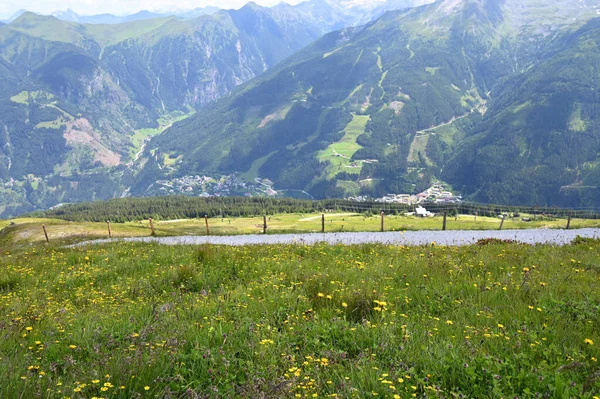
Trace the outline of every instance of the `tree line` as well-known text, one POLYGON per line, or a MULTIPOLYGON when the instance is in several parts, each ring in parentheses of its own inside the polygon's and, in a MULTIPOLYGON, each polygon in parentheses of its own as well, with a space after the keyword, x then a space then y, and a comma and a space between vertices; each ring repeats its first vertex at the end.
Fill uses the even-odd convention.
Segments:
MULTIPOLYGON (((148 219, 165 220, 210 217, 248 217, 286 213, 323 213, 339 211, 374 215, 383 212, 387 214, 401 214, 413 211, 418 205, 373 202, 359 202, 337 199, 313 200, 304 200, 288 198, 250 197, 206 197, 163 196, 159 197, 134 197, 65 205, 48 211, 32 213, 28 216, 55 218, 71 221, 101 222, 109 220, 116 223, 148 219)), ((526 207, 493 205, 462 202, 457 204, 423 204, 430 211, 442 215, 445 211, 448 215, 465 214, 496 217, 505 214, 517 217, 522 213, 537 215, 547 217, 560 217, 599 218, 600 211, 596 209, 570 209, 539 207, 526 207)))

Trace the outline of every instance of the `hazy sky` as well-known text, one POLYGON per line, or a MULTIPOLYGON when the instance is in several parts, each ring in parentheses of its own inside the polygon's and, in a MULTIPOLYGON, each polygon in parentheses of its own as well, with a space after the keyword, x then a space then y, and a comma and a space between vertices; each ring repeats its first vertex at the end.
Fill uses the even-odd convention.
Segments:
MULTIPOLYGON (((250 0, 0 0, 0 19, 4 19, 9 17, 19 10, 24 9, 34 12, 44 14, 50 14, 55 11, 64 10, 70 8, 79 14, 86 15, 109 13, 117 15, 130 14, 143 9, 152 10, 171 9, 191 9, 209 5, 227 9, 232 8, 239 8, 250 0)), ((255 0, 256 3, 266 6, 273 6, 282 0, 255 0)), ((301 0, 286 0, 285 3, 295 4, 301 2, 301 0)))

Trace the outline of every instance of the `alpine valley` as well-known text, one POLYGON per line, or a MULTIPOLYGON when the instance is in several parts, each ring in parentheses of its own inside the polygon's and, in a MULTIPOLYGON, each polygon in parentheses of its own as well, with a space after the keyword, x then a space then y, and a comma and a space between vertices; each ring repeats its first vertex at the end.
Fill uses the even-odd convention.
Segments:
POLYGON ((594 0, 443 0, 438 2, 394 0, 371 4, 314 0, 294 6, 283 4, 267 9, 251 2, 239 10, 224 10, 194 18, 170 16, 113 24, 85 24, 27 12, 0 28, 0 216, 8 216, 61 203, 123 196, 164 194, 183 181, 183 192, 199 195, 187 180, 235 181, 243 188, 266 181, 277 191, 304 192, 315 198, 418 192, 440 179, 467 198, 484 202, 530 205, 600 206, 600 5, 594 0))

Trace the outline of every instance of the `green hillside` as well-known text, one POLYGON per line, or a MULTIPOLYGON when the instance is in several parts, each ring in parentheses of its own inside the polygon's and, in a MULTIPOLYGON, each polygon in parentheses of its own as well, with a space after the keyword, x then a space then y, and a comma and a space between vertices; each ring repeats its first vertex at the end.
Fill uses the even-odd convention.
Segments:
MULTIPOLYGON (((488 108, 488 101, 507 88, 505 80, 521 70, 531 70, 557 49, 571 48, 568 37, 594 15, 594 8, 587 5, 571 9, 563 3, 556 6, 561 14, 573 16, 570 25, 556 18, 535 0, 525 2, 517 12, 514 2, 480 1, 444 1, 407 11, 392 12, 361 28, 336 32, 324 37, 263 76, 235 91, 234 95, 207 107, 203 113, 175 126, 151 143, 153 150, 182 156, 182 161, 175 175, 209 172, 224 173, 253 170, 253 175, 270 178, 278 188, 304 189, 318 198, 360 193, 378 196, 390 192, 414 192, 440 177, 447 161, 480 124, 488 108), (549 40, 543 31, 555 31, 560 39, 549 40), (359 129, 352 127, 358 119, 368 122, 359 129), (365 186, 361 181, 378 182, 365 186)), ((448 182, 461 181, 459 174, 443 173, 448 182)), ((503 198, 483 198, 487 201, 506 202, 503 198)), ((152 175, 161 174, 156 165, 152 165, 152 175)), ((542 199, 545 203, 557 200, 555 196, 542 199)), ((475 191, 463 184, 465 194, 475 191)), ((575 126, 584 126, 576 119, 575 126)))
POLYGON ((600 148, 600 97, 596 88, 600 69, 600 19, 595 19, 578 31, 563 38, 550 50, 548 56, 539 65, 500 84, 493 91, 488 111, 482 121, 470 132, 446 167, 443 176, 468 193, 473 193, 474 198, 488 202, 532 204, 547 203, 576 206, 599 206, 598 193, 600 178, 599 160, 600 148))
POLYGON ((206 194, 202 181, 212 180, 215 195, 293 192, 307 199, 420 192, 440 178, 471 200, 508 204, 567 206, 598 206, 597 114, 597 18, 600 6, 590 0, 446 0, 416 8, 388 12, 365 25, 322 34, 359 19, 356 3, 314 1, 298 5, 264 8, 252 3, 238 10, 222 11, 192 19, 163 18, 112 25, 87 25, 26 13, 0 30, 0 118, 0 142, 0 215, 12 215, 61 203, 131 195, 206 194), (202 189, 194 191, 190 179, 202 189))
POLYGON ((54 17, 25 13, 11 23, 0 27, 0 183, 0 215, 10 215, 67 201, 73 202, 118 196, 127 190, 137 172, 149 159, 141 155, 146 138, 161 132, 173 122, 191 115, 199 108, 224 95, 240 84, 258 75, 331 29, 343 26, 346 17, 326 5, 311 9, 289 6, 270 9, 251 4, 240 9, 225 11, 192 19, 158 18, 111 25, 85 24, 60 20, 54 17), (314 17, 317 10, 322 17, 314 17))

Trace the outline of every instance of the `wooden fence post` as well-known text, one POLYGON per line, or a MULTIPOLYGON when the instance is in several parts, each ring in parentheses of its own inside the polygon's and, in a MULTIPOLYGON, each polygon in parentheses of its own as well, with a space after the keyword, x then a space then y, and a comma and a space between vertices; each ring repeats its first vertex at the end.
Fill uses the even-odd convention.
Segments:
POLYGON ((109 238, 112 238, 111 228, 110 225, 110 221, 108 220, 105 222, 107 223, 108 231, 109 238))
POLYGON ((384 215, 385 217, 384 211, 381 211, 381 227, 380 231, 383 232, 384 232, 384 215))
POLYGON ((47 243, 49 243, 49 238, 47 232, 46 227, 47 226, 43 225, 42 226, 45 237, 47 243))
POLYGON ((476 222, 477 217, 478 213, 476 210, 474 213, 474 221, 476 222))
POLYGON ((205 214, 204 218, 205 222, 206 231, 206 235, 209 235, 209 229, 208 220, 208 216, 205 214))
POLYGON ((443 218, 443 223, 442 230, 446 230, 447 215, 447 211, 445 208, 443 218))
POLYGON ((566 227, 567 230, 570 229, 571 217, 571 213, 569 213, 566 227))
POLYGON ((499 230, 502 230, 503 224, 505 219, 505 215, 502 215, 501 224, 500 222, 499 230))
POLYGON ((149 223, 151 231, 151 235, 153 236, 155 235, 155 231, 153 223, 153 219, 151 218, 149 218, 149 223))
POLYGON ((326 232, 325 231, 325 217, 323 213, 322 215, 321 221, 322 223, 321 222, 322 228, 322 233, 326 232))
POLYGON ((263 234, 266 234, 267 232, 267 219, 265 214, 263 217, 263 234))

